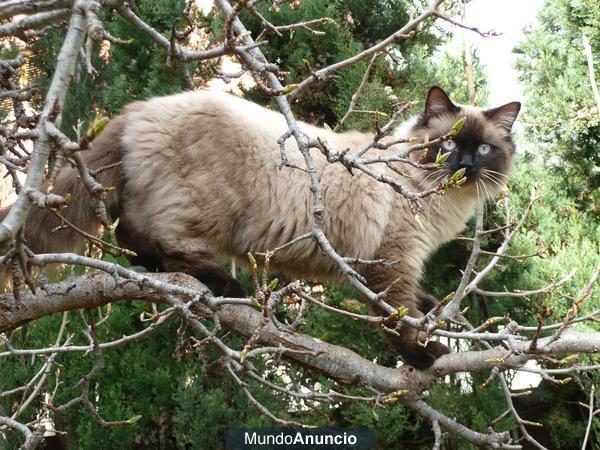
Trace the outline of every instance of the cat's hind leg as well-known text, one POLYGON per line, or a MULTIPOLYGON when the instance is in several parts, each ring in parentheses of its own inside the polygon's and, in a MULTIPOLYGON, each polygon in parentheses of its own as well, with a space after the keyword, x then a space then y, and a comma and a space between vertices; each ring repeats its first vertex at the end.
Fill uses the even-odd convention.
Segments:
POLYGON ((214 295, 218 296, 242 298, 247 296, 247 291, 238 281, 217 265, 212 254, 208 252, 200 251, 191 254, 180 252, 175 252, 164 254, 162 259, 164 271, 169 272, 180 272, 188 274, 194 277, 208 286, 214 295))
POLYGON ((115 236, 120 247, 133 251, 136 255, 126 256, 131 265, 131 269, 137 272, 163 272, 162 258, 160 250, 145 233, 138 232, 128 224, 126 218, 121 216, 121 220, 115 230, 115 236))
POLYGON ((136 255, 128 258, 130 262, 139 272, 142 268, 149 272, 181 272, 192 276, 207 285, 214 295, 221 296, 242 298, 247 296, 247 292, 240 283, 217 265, 212 254, 207 251, 186 252, 177 250, 167 250, 158 243, 152 240, 146 233, 135 230, 128 222, 124 216, 115 230, 116 237, 120 246, 134 251, 136 255))
POLYGON ((431 295, 419 289, 416 290, 417 306, 418 310, 424 314, 426 314, 430 311, 437 307, 441 303, 438 299, 431 295))

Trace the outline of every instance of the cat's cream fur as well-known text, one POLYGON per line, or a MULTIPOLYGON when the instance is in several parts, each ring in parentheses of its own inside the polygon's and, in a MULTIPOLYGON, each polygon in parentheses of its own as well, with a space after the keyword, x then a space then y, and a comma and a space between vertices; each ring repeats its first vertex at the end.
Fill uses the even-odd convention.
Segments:
MULTIPOLYGON (((119 241, 139 254, 140 264, 149 261, 162 271, 184 271, 213 282, 214 290, 230 294, 238 293, 235 283, 213 261, 213 255, 233 256, 245 260, 248 252, 263 252, 277 247, 310 230, 313 222, 313 197, 306 172, 287 167, 280 168, 281 158, 277 141, 288 128, 281 114, 236 97, 216 91, 198 91, 151 99, 126 106, 121 116, 114 119, 84 155, 92 168, 121 161, 120 167, 100 172, 99 182, 118 188, 107 199, 109 210, 121 219, 116 233, 119 241)), ((343 256, 370 259, 383 258, 401 263, 388 267, 378 266, 357 267, 374 291, 383 290, 398 278, 386 300, 394 306, 406 305, 413 316, 420 316, 416 295, 424 262, 433 251, 460 231, 472 213, 478 195, 474 182, 451 190, 444 196, 423 200, 426 208, 418 224, 407 200, 386 185, 356 170, 352 176, 342 164, 330 164, 318 151, 312 151, 325 207, 324 231, 336 251, 343 256)), ((273 258, 275 269, 294 276, 324 279, 339 277, 337 265, 323 254, 313 240, 303 240, 277 253, 273 258)), ((83 242, 70 231, 50 237, 48 232, 55 224, 45 211, 37 210, 30 215, 27 226, 28 241, 35 252, 65 250, 83 242)), ((55 190, 60 194, 71 192, 74 201, 63 213, 82 228, 91 231, 98 228, 87 194, 72 169, 65 169, 58 177, 55 190)), ((396 133, 431 139, 448 131, 458 116, 458 111, 434 110, 446 101, 445 95, 430 99, 428 115, 418 124, 409 121, 396 133)), ((309 136, 323 138, 334 150, 357 149, 371 140, 371 135, 357 132, 339 133, 301 123, 301 127, 309 136)), ((506 146, 508 131, 502 124, 486 119, 480 109, 462 108, 460 113, 468 118, 465 128, 473 127, 491 143, 506 146)), ((403 331, 401 353, 416 366, 425 367, 447 349, 433 341, 426 349, 416 346, 416 330, 403 331)), ((401 180, 409 190, 418 191, 433 184, 424 180, 428 173, 404 164, 401 169, 412 175, 401 180)), ((292 138, 286 144, 289 161, 299 166, 304 164, 292 138)), ((382 164, 377 170, 398 178, 389 168, 382 164)), ((397 146, 388 151, 371 150, 369 155, 392 152, 397 146)), ((413 153, 413 158, 423 158, 421 153, 413 153)))

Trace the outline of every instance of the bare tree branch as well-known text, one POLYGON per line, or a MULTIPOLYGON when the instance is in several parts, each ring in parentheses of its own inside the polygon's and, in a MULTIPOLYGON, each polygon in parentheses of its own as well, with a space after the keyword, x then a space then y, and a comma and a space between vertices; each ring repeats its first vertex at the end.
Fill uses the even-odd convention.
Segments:
POLYGON ((21 14, 29 14, 61 9, 67 8, 71 6, 74 0, 8 0, 0 4, 0 20, 15 16, 21 14))
POLYGON ((410 21, 399 30, 377 44, 349 58, 319 70, 303 81, 294 86, 294 88, 290 93, 289 98, 292 99, 298 96, 300 92, 318 80, 324 79, 338 71, 370 56, 382 50, 391 44, 410 37, 410 33, 418 27, 424 21, 435 14, 438 7, 442 4, 444 0, 432 0, 425 11, 410 21))

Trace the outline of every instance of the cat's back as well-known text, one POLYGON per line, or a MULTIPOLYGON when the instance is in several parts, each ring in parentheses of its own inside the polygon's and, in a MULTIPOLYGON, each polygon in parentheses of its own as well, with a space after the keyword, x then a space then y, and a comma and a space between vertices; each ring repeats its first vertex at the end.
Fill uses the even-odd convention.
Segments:
POLYGON ((258 145, 269 142, 272 146, 287 129, 283 115, 235 96, 217 90, 200 90, 161 97, 152 98, 146 101, 133 103, 126 107, 123 114, 127 117, 127 124, 123 137, 123 142, 126 152, 132 152, 137 157, 146 158, 156 154, 162 158, 183 159, 202 157, 204 164, 210 163, 210 154, 215 152, 218 157, 244 157, 258 145))

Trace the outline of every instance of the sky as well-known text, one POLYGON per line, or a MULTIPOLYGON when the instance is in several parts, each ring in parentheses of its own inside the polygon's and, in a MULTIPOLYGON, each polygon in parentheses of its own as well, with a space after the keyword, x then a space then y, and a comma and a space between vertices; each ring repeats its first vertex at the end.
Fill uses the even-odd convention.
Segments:
POLYGON ((489 105, 497 105, 516 100, 523 100, 522 90, 517 79, 517 74, 513 68, 515 57, 511 50, 524 38, 522 31, 524 27, 536 23, 537 12, 544 0, 474 0, 467 5, 467 22, 471 25, 476 26, 483 31, 494 30, 503 34, 499 36, 484 38, 475 33, 468 33, 472 44, 477 50, 481 61, 486 67, 490 92, 489 105))

